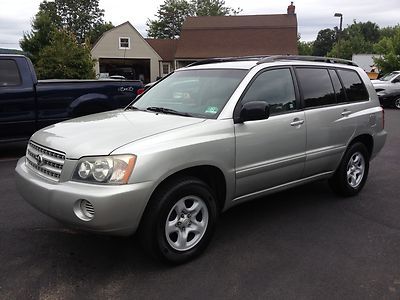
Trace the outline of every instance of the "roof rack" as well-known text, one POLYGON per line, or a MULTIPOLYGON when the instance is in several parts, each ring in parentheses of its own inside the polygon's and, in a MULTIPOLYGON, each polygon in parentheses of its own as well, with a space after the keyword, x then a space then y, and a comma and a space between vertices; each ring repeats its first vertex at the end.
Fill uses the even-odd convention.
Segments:
POLYGON ((269 56, 262 55, 260 55, 255 56, 247 56, 235 57, 215 58, 205 59, 194 62, 186 66, 187 67, 189 67, 201 65, 212 63, 233 62, 234 61, 245 61, 252 60, 259 61, 264 59, 268 57, 269 56))
POLYGON ((306 61, 317 62, 332 63, 343 64, 353 66, 358 66, 356 63, 350 60, 335 58, 326 57, 312 56, 290 55, 275 55, 273 56, 268 56, 258 61, 257 64, 261 64, 264 63, 277 61, 282 60, 293 60, 306 61))

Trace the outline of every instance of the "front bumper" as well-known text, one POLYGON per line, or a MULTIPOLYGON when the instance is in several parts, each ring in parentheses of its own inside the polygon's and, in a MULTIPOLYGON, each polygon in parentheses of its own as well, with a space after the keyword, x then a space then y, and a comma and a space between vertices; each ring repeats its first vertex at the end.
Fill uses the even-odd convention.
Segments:
POLYGON ((47 215, 77 228, 86 230, 119 235, 129 235, 135 232, 139 224, 140 220, 151 194, 153 187, 153 182, 147 182, 123 185, 98 185, 82 183, 70 181, 55 183, 48 180, 38 175, 26 166, 25 161, 25 156, 18 161, 16 168, 16 176, 17 188, 22 197, 33 206, 47 215), (86 221, 79 218, 74 211, 74 205, 83 198, 93 204, 94 212, 94 216, 92 220, 86 221))

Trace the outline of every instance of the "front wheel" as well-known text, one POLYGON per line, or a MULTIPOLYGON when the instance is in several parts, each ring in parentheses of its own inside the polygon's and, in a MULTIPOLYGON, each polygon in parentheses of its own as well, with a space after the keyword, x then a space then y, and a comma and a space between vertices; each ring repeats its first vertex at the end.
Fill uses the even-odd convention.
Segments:
POLYGON ((202 181, 196 178, 188 177, 170 181, 162 186, 153 196, 145 212, 141 226, 139 230, 142 243, 145 249, 154 256, 163 260, 177 264, 185 262, 192 259, 201 253, 207 246, 214 230, 217 217, 217 209, 215 196, 210 188, 202 181))
POLYGON ((369 168, 369 157, 368 152, 364 144, 360 143, 353 143, 348 149, 344 155, 338 169, 337 170, 334 175, 329 181, 331 188, 337 193, 342 196, 353 196, 359 193, 363 187, 365 183, 368 176, 369 168))

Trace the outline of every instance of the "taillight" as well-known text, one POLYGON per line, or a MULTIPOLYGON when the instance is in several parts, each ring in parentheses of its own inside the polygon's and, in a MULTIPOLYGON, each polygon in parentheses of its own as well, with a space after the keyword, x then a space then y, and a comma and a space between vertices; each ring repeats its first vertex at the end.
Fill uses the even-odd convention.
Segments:
POLYGON ((136 93, 138 95, 140 95, 144 93, 145 89, 143 88, 139 88, 136 93))

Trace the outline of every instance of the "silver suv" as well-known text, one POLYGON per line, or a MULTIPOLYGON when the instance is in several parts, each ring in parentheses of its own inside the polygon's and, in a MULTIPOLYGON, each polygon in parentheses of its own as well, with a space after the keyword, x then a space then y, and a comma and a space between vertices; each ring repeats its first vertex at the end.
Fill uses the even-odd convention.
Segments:
POLYGON ((237 204, 315 180, 328 179, 334 191, 343 196, 352 196, 361 191, 367 179, 370 161, 381 149, 385 143, 384 114, 372 85, 364 71, 348 61, 332 59, 288 56, 275 56, 260 58, 236 58, 202 61, 177 71, 157 83, 123 110, 92 115, 63 122, 40 130, 31 137, 25 157, 20 159, 16 168, 18 190, 27 201, 44 213, 62 222, 90 231, 124 235, 130 235, 137 231, 144 246, 154 256, 175 263, 181 263, 191 259, 202 252, 208 244, 220 213, 237 204))

